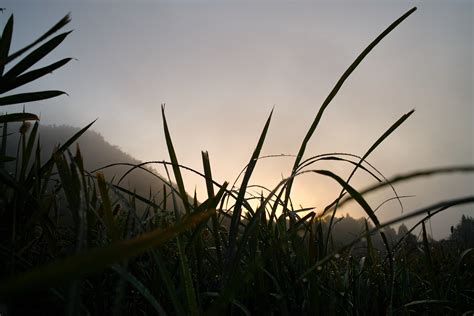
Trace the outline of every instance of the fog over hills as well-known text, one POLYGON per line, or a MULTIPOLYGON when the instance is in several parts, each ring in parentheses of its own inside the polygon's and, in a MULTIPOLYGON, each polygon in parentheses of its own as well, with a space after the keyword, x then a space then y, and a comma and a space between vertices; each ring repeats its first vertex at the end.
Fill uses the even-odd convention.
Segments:
MULTIPOLYGON (((124 151, 119 147, 110 143, 99 133, 93 130, 88 130, 78 139, 76 143, 69 147, 72 154, 74 154, 78 143, 83 158, 85 169, 90 172, 115 163, 121 163, 135 165, 143 163, 124 151)), ((154 169, 152 165, 148 165, 147 169, 155 174, 156 176, 144 170, 138 169, 133 170, 119 185, 146 198, 152 193, 156 202, 160 203, 163 199, 163 189, 165 185, 168 196, 167 205, 173 204, 169 188, 162 179, 166 179, 162 174, 154 169)), ((41 159, 43 163, 50 158, 57 144, 63 144, 72 136, 78 132, 81 128, 64 125, 43 125, 39 124, 39 137, 41 145, 41 159)), ((335 218, 336 224, 333 229, 333 243, 341 245, 346 243, 365 231, 365 220, 361 218, 354 218, 348 215, 335 218)), ((16 156, 17 147, 19 143, 19 134, 20 124, 10 124, 7 131, 12 134, 8 137, 7 148, 7 155, 16 156)), ((120 165, 99 170, 104 173, 106 180, 117 184, 118 180, 132 167, 128 165, 120 165)), ((402 236, 392 228, 388 227, 384 230, 392 241, 396 241, 402 236)), ((382 242, 378 236, 375 236, 377 246, 382 247, 382 242)), ((15 164, 11 163, 11 169, 15 164)))

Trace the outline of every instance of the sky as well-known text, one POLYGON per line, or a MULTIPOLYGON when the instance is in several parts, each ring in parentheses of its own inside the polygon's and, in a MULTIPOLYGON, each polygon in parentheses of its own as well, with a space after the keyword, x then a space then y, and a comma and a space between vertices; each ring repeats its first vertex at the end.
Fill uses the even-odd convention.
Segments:
MULTIPOLYGON (((75 57, 74 61, 38 82, 27 86, 26 90, 55 89, 66 91, 69 95, 28 105, 25 110, 40 114, 42 124, 64 124, 82 127, 99 117, 93 127, 111 143, 142 161, 169 160, 162 125, 160 105, 165 103, 167 120, 180 163, 201 171, 201 149, 209 152, 213 175, 218 182, 233 181, 249 160, 270 111, 274 112, 262 155, 284 154, 295 155, 320 106, 340 76, 364 48, 392 22, 415 5, 419 8, 375 48, 350 77, 329 106, 307 148, 305 157, 332 152, 341 152, 363 155, 376 139, 404 114, 415 108, 416 112, 367 159, 388 178, 406 172, 433 167, 474 164, 473 103, 473 1, 345 1, 325 2, 277 1, 30 1, 2 1, 5 11, 0 15, 3 25, 12 12, 15 18, 13 50, 29 43, 69 12, 73 21, 66 28, 75 30, 42 64, 46 64, 67 57, 75 57)), ((445 175, 416 180, 396 187, 400 195, 414 195, 403 200, 405 212, 451 198, 474 195, 474 175, 445 175)), ((338 195, 340 190, 333 180, 308 173, 295 181, 293 199, 296 206, 313 207, 319 212, 338 195)), ((294 157, 279 157, 260 160, 250 182, 272 188, 290 174, 294 157)), ((474 205, 447 210, 430 221, 434 238, 445 238, 463 214, 474 216, 474 205)), ((382 221, 402 215, 400 205, 390 201, 378 211, 382 221)), ((205 188, 202 179, 185 174, 186 188, 204 198, 205 188)), ((341 163, 313 165, 317 169, 328 168, 346 178, 352 169, 341 163)), ((357 188, 363 188, 375 181, 359 171, 351 183, 357 188)), ((366 197, 374 208, 391 196, 389 190, 366 197)), ((340 211, 356 217, 365 215, 357 205, 351 204, 340 211)), ((17 107, 1 109, 12 112, 17 107)))

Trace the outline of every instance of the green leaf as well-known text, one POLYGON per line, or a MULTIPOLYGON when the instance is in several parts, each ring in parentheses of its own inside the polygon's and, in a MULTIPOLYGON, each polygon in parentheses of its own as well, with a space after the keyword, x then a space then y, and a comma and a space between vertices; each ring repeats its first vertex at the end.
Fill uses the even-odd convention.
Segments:
POLYGON ((4 97, 0 97, 0 106, 22 103, 32 102, 51 98, 56 97, 63 94, 67 94, 65 92, 56 90, 46 90, 48 91, 33 92, 17 94, 4 97))
POLYGON ((263 129, 256 147, 248 164, 247 169, 243 178, 233 210, 229 234, 229 249, 228 255, 229 257, 233 256, 235 249, 239 224, 241 220, 241 216, 242 206, 244 202, 248 184, 251 176, 256 165, 261 150, 272 118, 273 110, 272 110, 267 120, 263 129))
POLYGON ((24 113, 14 113, 10 114, 0 115, 0 123, 11 122, 20 122, 34 120, 38 121, 39 117, 35 114, 31 113, 26 113, 22 112, 24 113))
POLYGON ((6 60, 8 56, 12 39, 13 26, 14 18, 13 20, 13 15, 11 15, 4 28, 0 42, 0 78, 3 74, 4 70, 4 64, 2 63, 1 62, 6 60))
MULTIPOLYGON (((213 198, 215 193, 214 192, 212 175, 208 151, 202 151, 202 156, 204 172, 207 190, 208 194, 208 198, 213 198)), ((212 231, 215 245, 216 249, 217 257, 219 264, 219 268, 222 269, 223 263, 222 255, 221 250, 221 243, 219 233, 219 226, 218 219, 216 213, 212 217, 212 231)))
POLYGON ((10 79, 6 78, 0 81, 0 93, 4 93, 11 90, 19 87, 35 80, 46 75, 51 73, 55 70, 61 67, 73 59, 71 58, 66 58, 59 61, 49 65, 26 73, 17 77, 11 78, 10 79))
POLYGON ((59 45, 72 31, 70 31, 61 34, 53 38, 36 49, 29 54, 23 59, 10 69, 3 77, 6 81, 13 79, 27 70, 47 55, 59 45))
POLYGON ((165 115, 164 110, 164 105, 162 105, 162 116, 166 141, 167 146, 170 157, 171 163, 172 161, 172 166, 178 188, 186 213, 186 214, 190 214, 190 207, 189 203, 188 196, 185 189, 183 179, 180 170, 179 165, 175 151, 172 142, 165 115))
MULTIPOLYGON (((414 7, 408 11, 388 27, 367 46, 347 69, 339 79, 321 106, 316 116, 303 140, 294 163, 292 173, 295 173, 298 168, 305 151, 307 145, 313 134, 318 126, 324 112, 327 107, 336 95, 344 83, 362 61, 382 39, 392 31, 404 20, 418 8, 414 7)), ((286 192, 284 206, 286 207, 292 187, 293 179, 290 179, 288 184, 286 187, 286 192)))
POLYGON ((0 66, 4 66, 24 53, 50 36, 56 32, 70 22, 70 15, 68 14, 65 16, 57 23, 54 26, 32 43, 12 54, 5 59, 7 60, 1 59, 0 62, 0 66))

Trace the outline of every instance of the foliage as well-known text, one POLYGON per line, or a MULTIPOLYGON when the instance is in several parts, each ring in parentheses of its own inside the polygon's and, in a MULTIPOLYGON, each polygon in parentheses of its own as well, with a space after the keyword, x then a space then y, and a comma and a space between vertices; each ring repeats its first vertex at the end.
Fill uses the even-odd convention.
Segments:
MULTIPOLYGON (((18 154, 14 157, 5 156, 5 150, 8 139, 7 124, 3 125, 0 189, 0 299, 14 314, 65 313, 69 315, 212 314, 362 314, 467 313, 474 303, 473 251, 456 242, 450 247, 428 240, 424 222, 432 216, 453 206, 474 202, 472 196, 440 202, 408 213, 390 222, 380 223, 373 207, 364 199, 364 194, 390 185, 397 200, 401 200, 393 184, 433 174, 474 171, 473 165, 414 171, 388 180, 366 161, 369 155, 414 112, 404 114, 379 137, 362 157, 341 153, 322 154, 303 160, 305 149, 325 110, 351 73, 377 44, 417 8, 413 8, 392 24, 365 49, 343 75, 322 105, 299 150, 291 176, 270 189, 259 186, 263 193, 258 196, 251 195, 251 176, 259 160, 271 119, 269 115, 248 165, 244 169, 239 187, 213 181, 209 154, 202 152, 203 172, 179 165, 163 105, 162 112, 165 137, 171 162, 149 162, 164 167, 167 177, 162 189, 163 199, 155 199, 153 194, 144 196, 109 180, 100 172, 93 174, 86 170, 82 153, 78 146, 73 154, 68 149, 92 124, 75 133, 45 163, 41 158, 37 122, 32 127, 25 122, 19 130, 18 154), (291 199, 292 183, 300 174, 309 174, 332 178, 342 187, 339 197, 318 215, 311 209, 295 209, 291 199), (337 208, 351 200, 359 204, 368 216, 354 236, 335 242, 336 230, 345 222, 336 217, 337 208), (189 198, 182 175, 185 170, 200 175, 207 186, 207 199, 189 198), (355 166, 347 181, 329 170, 316 169, 315 165, 322 160, 331 160, 355 166), (375 178, 376 184, 363 190, 355 189, 349 182, 358 169, 375 178), (397 233, 388 226, 419 215, 426 216, 410 229, 402 226, 397 233), (411 232, 421 225, 422 237, 419 242, 411 232), (11 175, 4 165, 9 160, 16 164, 11 175)), ((38 78, 46 71, 41 69, 22 74, 66 38, 67 32, 50 40, 28 55, 1 78, 0 91, 8 91, 38 78)), ((0 65, 4 66, 63 27, 70 20, 66 17, 37 41, 17 53, 8 54, 14 19, 8 20, 0 44, 0 65)), ((50 91, 1 97, 0 103, 19 103, 55 96, 50 91)), ((18 116, 1 116, 4 121, 37 119, 33 115, 19 113, 18 116)), ((462 237, 464 223, 455 230, 462 237)), ((147 164, 130 166, 130 172, 147 164)), ((53 63, 57 69, 65 63, 53 63)))
POLYGON ((468 248, 474 248, 474 219, 471 217, 463 215, 460 222, 456 227, 452 228, 452 232, 450 238, 450 240, 463 245, 463 247, 468 248))

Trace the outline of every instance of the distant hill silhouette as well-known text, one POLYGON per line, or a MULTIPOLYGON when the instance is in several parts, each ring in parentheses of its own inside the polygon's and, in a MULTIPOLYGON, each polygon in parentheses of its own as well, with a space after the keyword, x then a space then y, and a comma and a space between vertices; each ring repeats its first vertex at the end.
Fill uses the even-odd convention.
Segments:
MULTIPOLYGON (((101 134, 92 130, 87 130, 69 149, 74 155, 76 148, 76 143, 78 144, 83 157, 85 169, 91 171, 115 163, 126 163, 136 165, 142 163, 118 147, 107 142, 101 134)), ((143 170, 135 169, 120 184, 123 188, 133 191, 145 197, 149 196, 150 192, 155 195, 156 201, 163 201, 163 188, 165 184, 162 180, 143 170)), ((39 125, 39 134, 41 146, 41 161, 44 162, 51 157, 55 147, 66 142, 72 136, 80 130, 80 128, 64 125, 39 125)), ((8 132, 12 134, 8 137, 7 148, 7 155, 12 156, 16 156, 20 133, 19 132, 20 124, 8 124, 8 132)), ((115 166, 101 170, 104 174, 107 180, 116 184, 122 175, 132 167, 126 166, 115 166)), ((14 163, 10 163, 10 168, 14 168, 14 163)), ((167 193, 169 194, 171 188, 167 187, 167 193)), ((171 197, 167 202, 172 203, 171 197)), ((156 174, 156 171, 149 169, 156 174)))

